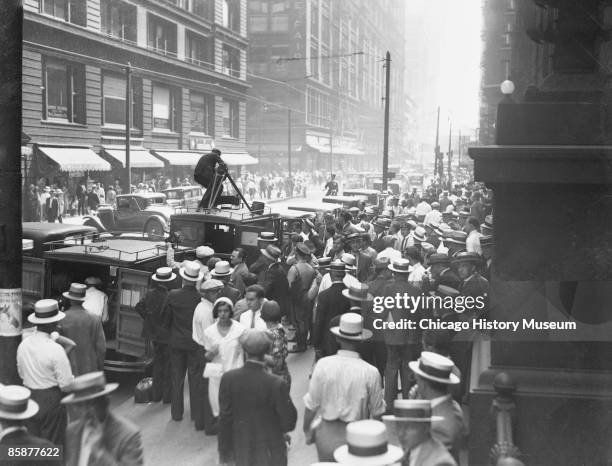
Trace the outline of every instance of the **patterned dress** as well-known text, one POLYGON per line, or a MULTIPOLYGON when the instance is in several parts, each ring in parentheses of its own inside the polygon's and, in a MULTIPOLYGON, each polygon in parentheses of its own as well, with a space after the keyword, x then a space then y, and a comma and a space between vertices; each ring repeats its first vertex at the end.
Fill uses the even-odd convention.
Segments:
POLYGON ((272 344, 268 353, 273 358, 273 364, 271 367, 271 373, 281 377, 286 383, 289 388, 291 387, 291 378, 286 361, 286 358, 288 354, 288 345, 285 330, 281 324, 276 327, 268 330, 272 338, 272 344))

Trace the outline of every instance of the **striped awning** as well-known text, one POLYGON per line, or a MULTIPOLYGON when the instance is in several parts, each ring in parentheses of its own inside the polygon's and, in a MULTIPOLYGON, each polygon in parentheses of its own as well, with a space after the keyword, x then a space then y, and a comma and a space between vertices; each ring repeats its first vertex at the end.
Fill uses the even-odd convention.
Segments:
MULTIPOLYGON (((162 168, 165 166, 163 162, 150 153, 147 149, 140 147, 136 148, 130 148, 130 164, 131 168, 162 168)), ((120 163, 124 168, 126 161, 126 153, 125 149, 103 147, 104 152, 120 163)))
POLYGON ((222 160, 229 166, 250 165, 257 164, 259 160, 245 152, 235 152, 237 153, 224 152, 221 156, 222 160))
POLYGON ((188 166, 194 168, 204 153, 184 151, 186 152, 174 151, 170 151, 154 150, 155 155, 161 158, 168 164, 172 166, 188 166))
POLYGON ((58 165, 61 171, 68 172, 99 171, 110 171, 111 167, 109 163, 96 154, 90 147, 82 146, 48 146, 36 145, 38 150, 58 165))

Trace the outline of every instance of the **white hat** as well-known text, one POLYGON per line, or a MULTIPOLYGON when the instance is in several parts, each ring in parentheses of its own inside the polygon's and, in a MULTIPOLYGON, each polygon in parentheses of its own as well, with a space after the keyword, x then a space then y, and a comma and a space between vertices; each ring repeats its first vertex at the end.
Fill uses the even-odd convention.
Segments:
POLYGON ((461 381, 458 376, 452 373, 452 371, 454 364, 452 360, 439 354, 427 351, 423 351, 418 361, 413 361, 409 362, 409 366, 412 371, 422 377, 435 382, 446 384, 457 384, 461 381))
POLYGON ((403 451, 400 447, 388 444, 387 430, 383 422, 373 420, 360 420, 348 424, 346 428, 346 438, 347 444, 341 446, 334 451, 334 457, 339 464, 349 464, 353 466, 384 466, 395 463, 401 460, 404 455, 403 451))
POLYGON ((46 324, 56 322, 62 320, 65 316, 64 312, 59 311, 59 304, 56 300, 50 299, 44 299, 36 302, 34 306, 34 313, 28 316, 28 321, 34 324, 46 324))
POLYGON ((200 291, 205 291, 219 289, 223 288, 224 286, 223 282, 219 280, 214 279, 210 279, 205 281, 200 285, 200 291))
POLYGON ((234 269, 230 267, 230 263, 227 261, 220 261, 215 264, 215 268, 211 271, 211 275, 217 277, 222 277, 231 275, 234 269))
POLYGON ((152 275, 151 280, 158 282, 167 282, 172 281, 176 278, 176 274, 171 271, 173 270, 169 267, 161 267, 157 268, 156 272, 152 275))
POLYGON ((349 253, 343 253, 341 257, 341 261, 345 264, 346 269, 351 270, 356 269, 356 260, 354 255, 349 253))
POLYGON ((363 317, 359 314, 350 312, 341 315, 339 323, 339 326, 332 327, 330 330, 333 334, 342 338, 359 341, 370 339, 373 335, 372 331, 363 328, 363 317))
POLYGON ((215 252, 211 247, 205 246, 200 246, 196 248, 196 256, 199 260, 199 258, 204 258, 214 256, 215 252))
POLYGON ((386 415, 382 416, 383 421, 389 425, 394 425, 398 422, 426 422, 439 421, 445 418, 441 416, 432 416, 431 400, 396 399, 394 402, 392 415, 386 415))
POLYGON ((69 291, 62 293, 64 297, 70 300, 77 301, 85 301, 86 297, 86 289, 87 289, 86 285, 78 283, 71 283, 69 291))
POLYGON ((202 279, 204 275, 203 270, 202 272, 200 266, 197 262, 191 261, 184 261, 179 271, 180 276, 184 279, 188 281, 192 281, 194 282, 198 281, 202 279))
POLYGON ((119 383, 106 383, 104 372, 98 371, 84 374, 74 378, 74 379, 67 389, 72 392, 61 400, 61 404, 67 404, 80 402, 89 400, 104 396, 112 392, 118 388, 119 383))
POLYGON ((39 412, 39 405, 31 399, 31 391, 25 387, 17 385, 9 385, 5 386, 0 386, 0 419, 11 420, 23 420, 31 418, 39 412))

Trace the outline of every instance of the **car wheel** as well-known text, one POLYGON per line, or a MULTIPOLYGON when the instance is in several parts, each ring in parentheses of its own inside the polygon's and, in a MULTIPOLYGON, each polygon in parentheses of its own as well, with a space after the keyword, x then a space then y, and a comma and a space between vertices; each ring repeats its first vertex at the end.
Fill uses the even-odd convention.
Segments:
POLYGON ((159 220, 150 220, 145 227, 145 232, 150 240, 159 240, 163 239, 164 235, 164 231, 163 226, 159 220))

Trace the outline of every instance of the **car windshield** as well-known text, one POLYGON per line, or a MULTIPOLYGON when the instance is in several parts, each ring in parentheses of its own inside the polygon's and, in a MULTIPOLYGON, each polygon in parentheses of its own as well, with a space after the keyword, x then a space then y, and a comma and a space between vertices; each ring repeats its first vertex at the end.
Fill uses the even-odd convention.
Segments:
POLYGON ((159 197, 154 197, 147 199, 147 205, 160 205, 164 204, 166 198, 164 197, 166 196, 161 196, 159 197))
POLYGON ((180 199, 184 196, 182 196, 183 192, 181 191, 175 190, 177 191, 167 191, 165 192, 166 198, 169 200, 180 199))

